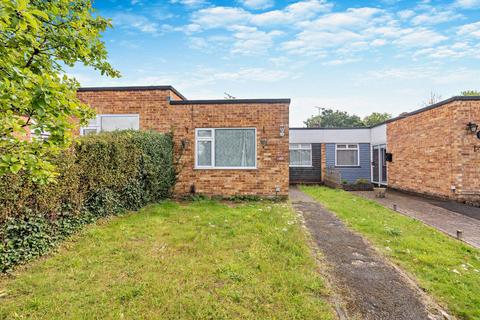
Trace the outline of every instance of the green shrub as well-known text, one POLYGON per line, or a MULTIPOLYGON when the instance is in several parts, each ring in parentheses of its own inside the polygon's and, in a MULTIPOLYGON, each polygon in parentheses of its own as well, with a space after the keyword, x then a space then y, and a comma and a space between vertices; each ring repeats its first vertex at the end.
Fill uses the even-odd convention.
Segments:
POLYGON ((102 217, 119 214, 127 210, 135 210, 149 203, 156 202, 169 197, 176 180, 175 170, 173 162, 173 141, 171 135, 151 132, 121 131, 81 137, 55 161, 60 174, 57 182, 46 185, 38 185, 27 179, 23 173, 0 176, 0 272, 10 271, 16 265, 26 262, 47 252, 60 241, 86 224, 91 223, 102 217))
POLYGON ((360 179, 357 179, 355 183, 358 184, 370 184, 370 181, 368 179, 362 178, 358 178, 360 179))

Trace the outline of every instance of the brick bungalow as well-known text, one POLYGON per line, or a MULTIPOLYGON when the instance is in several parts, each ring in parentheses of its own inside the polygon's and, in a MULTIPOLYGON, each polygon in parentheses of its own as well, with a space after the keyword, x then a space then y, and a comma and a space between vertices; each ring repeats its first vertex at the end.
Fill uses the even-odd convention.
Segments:
POLYGON ((449 199, 476 204, 480 204, 480 134, 476 125, 480 125, 480 97, 474 97, 461 96, 451 98, 427 107, 387 121, 387 151, 392 154, 392 162, 388 162, 388 186, 394 188, 449 199))
POLYGON ((96 110, 97 116, 88 126, 80 129, 80 134, 88 134, 101 131, 111 131, 121 129, 153 130, 166 133, 173 132, 177 156, 179 156, 179 175, 175 191, 178 196, 194 192, 207 195, 216 195, 229 196, 236 195, 287 196, 289 183, 288 175, 289 121, 289 99, 247 99, 225 100, 188 100, 171 86, 144 86, 142 87, 127 87, 81 88, 78 93, 79 98, 96 110))
POLYGON ((480 113, 480 97, 467 97, 461 96, 451 98, 433 105, 403 115, 370 128, 290 128, 290 180, 294 183, 322 183, 328 173, 334 170, 339 173, 342 180, 353 183, 359 179, 368 179, 374 183, 405 191, 480 205, 480 113))

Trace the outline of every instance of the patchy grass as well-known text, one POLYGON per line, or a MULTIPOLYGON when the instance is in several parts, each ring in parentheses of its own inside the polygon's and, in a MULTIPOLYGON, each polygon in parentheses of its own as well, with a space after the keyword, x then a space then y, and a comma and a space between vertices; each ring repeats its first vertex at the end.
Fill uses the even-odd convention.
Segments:
POLYGON ((88 228, 49 257, 37 261, 17 273, 14 277, 0 280, 0 306, 0 318, 45 319, 219 319, 332 319, 332 309, 325 301, 326 290, 302 231, 291 208, 285 203, 253 202, 229 205, 213 201, 199 201, 182 204, 168 202, 147 207, 138 212, 108 220, 88 228))
POLYGON ((368 239, 387 256, 406 271, 415 276, 420 286, 454 314, 461 319, 480 319, 480 250, 476 249, 451 238, 416 220, 399 214, 376 203, 340 190, 335 190, 324 187, 303 186, 302 190, 312 196, 346 222, 350 227, 364 235, 368 239))

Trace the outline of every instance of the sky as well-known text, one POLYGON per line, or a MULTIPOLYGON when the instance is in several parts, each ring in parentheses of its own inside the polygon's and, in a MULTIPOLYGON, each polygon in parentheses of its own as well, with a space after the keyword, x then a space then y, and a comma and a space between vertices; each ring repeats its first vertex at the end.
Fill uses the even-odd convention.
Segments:
POLYGON ((303 126, 303 121, 318 111, 317 107, 338 109, 364 116, 374 112, 387 112, 395 115, 423 107, 432 92, 446 99, 464 90, 475 89, 480 90, 480 0, 419 1, 395 0, 361 1, 295 0, 243 0, 223 1, 201 0, 98 0, 93 2, 98 14, 111 19, 114 26, 103 34, 111 64, 123 74, 121 79, 111 79, 102 77, 94 71, 78 66, 68 72, 84 86, 172 85, 189 99, 222 99, 228 94, 237 98, 291 98, 290 125, 294 127, 303 126))

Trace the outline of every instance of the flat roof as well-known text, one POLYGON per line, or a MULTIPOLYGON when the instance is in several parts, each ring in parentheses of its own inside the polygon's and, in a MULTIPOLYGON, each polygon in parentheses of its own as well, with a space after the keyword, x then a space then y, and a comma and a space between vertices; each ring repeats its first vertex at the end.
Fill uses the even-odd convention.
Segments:
POLYGON ((175 100, 170 101, 170 105, 192 105, 199 104, 197 105, 206 104, 263 104, 290 104, 291 99, 216 99, 214 100, 185 100, 181 101, 175 100))
POLYGON ((344 127, 337 127, 339 128, 331 127, 327 128, 323 127, 315 127, 311 128, 301 127, 293 127, 289 129, 292 130, 345 130, 366 129, 370 129, 392 122, 403 119, 410 116, 414 115, 433 109, 440 107, 452 102, 457 101, 480 101, 480 96, 455 96, 448 99, 439 102, 404 114, 396 117, 394 117, 385 121, 369 127, 350 127, 352 128, 344 127))
POLYGON ((160 90, 169 90, 173 92, 183 100, 187 100, 188 99, 184 96, 177 90, 172 86, 170 85, 159 85, 155 86, 122 86, 100 87, 82 87, 78 89, 79 92, 94 91, 139 91, 160 90))

